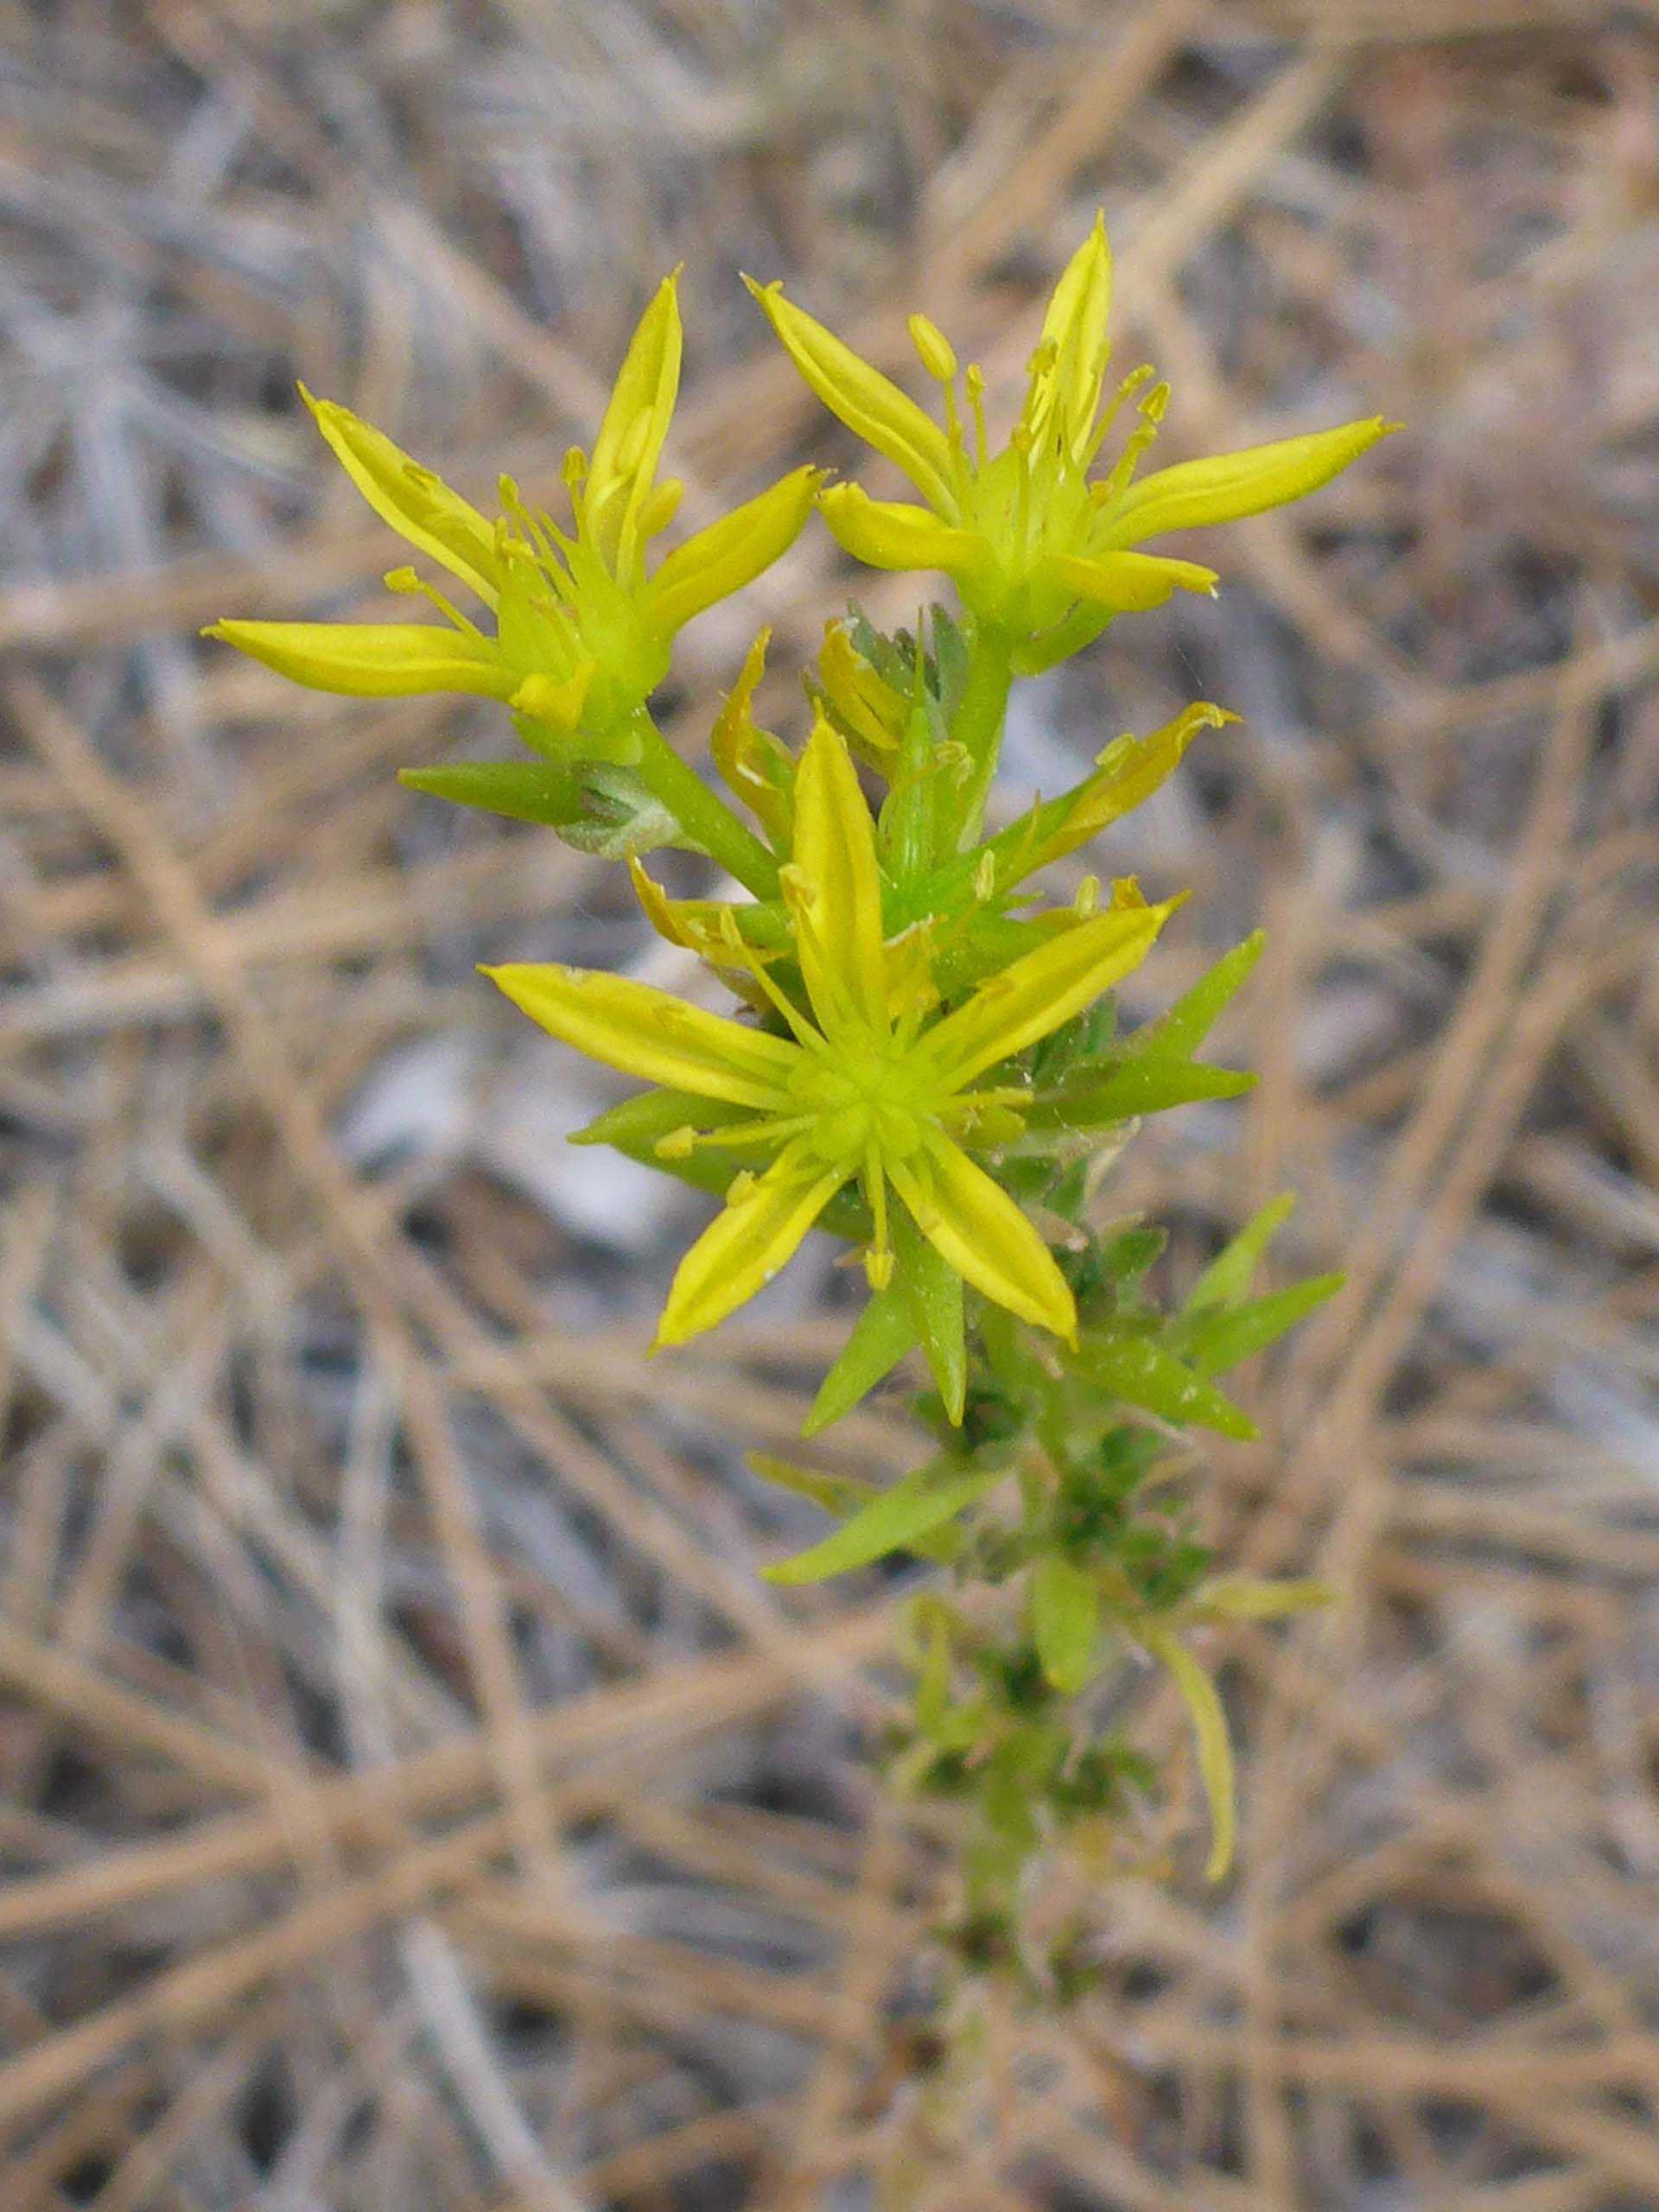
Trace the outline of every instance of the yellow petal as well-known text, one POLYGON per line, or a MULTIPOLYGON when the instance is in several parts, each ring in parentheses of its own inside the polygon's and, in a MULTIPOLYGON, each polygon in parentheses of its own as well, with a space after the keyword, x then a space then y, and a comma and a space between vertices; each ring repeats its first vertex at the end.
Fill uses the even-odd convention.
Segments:
POLYGON ((388 437, 337 403, 318 399, 301 383, 299 391, 335 457, 372 510, 410 543, 434 557, 493 607, 499 583, 493 524, 430 471, 418 464, 388 437))
POLYGON ((889 458, 905 473, 926 502, 948 517, 957 512, 949 445, 942 429, 891 380, 857 355, 823 326, 785 298, 777 283, 762 287, 746 276, 745 281, 804 379, 821 402, 874 449, 889 458))
POLYGON ((330 624, 226 620, 210 626, 201 633, 227 643, 295 681, 316 689, 362 696, 397 696, 431 691, 461 691, 507 699, 520 680, 504 661, 493 641, 448 627, 409 624, 330 624))
POLYGON ((1071 1018, 1137 965, 1149 950, 1175 900, 1153 906, 1097 914, 1077 924, 985 980, 969 1000, 924 1036, 916 1050, 928 1058, 944 1090, 958 1090, 984 1069, 1022 1050, 1071 1018))
POLYGON ((963 1280, 1016 1315, 1075 1343, 1077 1319, 1073 1296, 1046 1245, 1013 1198, 950 1140, 934 1130, 922 1152, 908 1160, 884 1159, 884 1166, 919 1231, 963 1280))
POLYGON ((1199 701, 1143 740, 1126 734, 1104 749, 1096 772, 1068 794, 1039 805, 991 841, 998 884, 1005 887, 1083 844, 1143 801, 1169 777, 1201 728, 1219 728, 1238 718, 1211 702, 1199 701))
POLYGON ((657 1333, 658 1344, 676 1344, 715 1325, 771 1281, 792 1255, 823 1208, 849 1178, 851 1165, 829 1166, 798 1139, 758 1179, 747 1183, 686 1253, 675 1274, 657 1333))
POLYGON ((481 969, 516 1005, 551 1034, 607 1065, 655 1083, 758 1109, 775 1110, 786 1103, 789 1078, 800 1054, 798 1046, 688 1004, 661 990, 625 977, 552 963, 520 963, 481 969))
POLYGON ((561 737, 568 737, 578 728, 597 669, 596 660, 588 655, 569 676, 562 678, 541 671, 524 677, 509 700, 513 710, 544 725, 561 737))
POLYGON ((817 667, 824 703, 842 727, 875 760, 884 761, 898 750, 912 711, 910 697, 897 691, 855 648, 847 620, 843 618, 827 622, 817 667))
POLYGON ((1172 466, 1131 484, 1110 513, 1108 529, 1099 542, 1108 547, 1125 546, 1164 531, 1235 519, 1295 499, 1323 486, 1396 425, 1375 417, 1239 451, 1172 466))
POLYGON ((662 561, 646 588, 645 604, 650 621, 663 635, 670 635, 707 607, 739 591, 787 550, 804 524, 823 472, 804 466, 780 480, 764 493, 692 536, 662 561))
POLYGON ((1056 555, 1043 564, 1047 572, 1083 599, 1116 613, 1149 610, 1162 605, 1177 588, 1198 593, 1212 591, 1217 581, 1216 572, 1194 563, 1127 551, 1112 551, 1093 556, 1056 555))
POLYGON ((796 765, 792 756, 777 737, 755 723, 752 711, 752 698, 763 674, 770 629, 762 628, 752 644, 738 678, 718 714, 711 733, 709 750, 728 787, 751 809, 778 852, 786 849, 791 831, 796 765))
POLYGON ((795 912, 798 956, 810 1002, 821 1027, 830 1035, 851 1015, 876 1033, 885 1034, 887 1024, 880 881, 871 816, 844 740, 822 715, 816 718, 797 776, 791 866, 785 880, 795 912))
POLYGON ((676 400, 681 365, 682 334, 676 287, 677 270, 664 277, 639 320, 619 371, 594 442, 585 488, 585 511, 591 536, 613 572, 638 550, 638 512, 651 489, 676 400))
POLYGON ((838 543, 855 558, 874 568, 899 571, 940 569, 961 580, 981 577, 995 567, 991 548, 982 534, 941 522, 931 509, 906 503, 873 500, 858 485, 834 485, 819 495, 820 512, 838 543))
POLYGON ((1024 417, 1039 446, 1058 435, 1075 464, 1081 461, 1089 446, 1109 351, 1107 332, 1111 289, 1111 260, 1102 215, 1097 213, 1091 231, 1063 271, 1047 305, 1038 355, 1042 365, 1034 372, 1024 417))

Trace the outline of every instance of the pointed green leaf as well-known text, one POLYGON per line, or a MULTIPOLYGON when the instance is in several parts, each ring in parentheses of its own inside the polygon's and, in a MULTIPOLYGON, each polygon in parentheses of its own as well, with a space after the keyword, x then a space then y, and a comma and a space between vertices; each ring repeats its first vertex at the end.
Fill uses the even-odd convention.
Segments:
POLYGON ((1183 1610, 1189 1618, 1272 1620, 1321 1608, 1334 1602, 1338 1593, 1332 1585, 1314 1579, 1288 1579, 1276 1581, 1243 1578, 1224 1578, 1202 1587, 1183 1610))
POLYGON ((1268 1201, 1236 1235, 1200 1276, 1186 1302, 1185 1312, 1190 1314, 1212 1307, 1231 1308, 1241 1303, 1249 1294, 1251 1280, 1272 1238, 1294 1211, 1297 1202, 1294 1192, 1283 1192, 1268 1201))
POLYGON ((1188 1708, 1193 1726, 1200 1774, 1210 1810, 1213 1843, 1205 1870, 1206 1878, 1213 1882, 1224 1878, 1231 1862, 1236 1827, 1236 1789, 1231 1747, 1224 1711, 1212 1681, 1179 1639, 1162 1624, 1147 1619, 1136 1624, 1135 1635, 1168 1669, 1188 1708))
POLYGON ((1099 1592, 1094 1579, 1059 1554, 1049 1554, 1037 1559, 1028 1573, 1027 1592, 1032 1636, 1046 1678, 1055 1688, 1067 1694, 1079 1691, 1090 1678, 1099 1617, 1099 1592))
POLYGON ((1154 1023, 1135 1033, 1134 1051, 1189 1060, 1249 974, 1266 944, 1264 932, 1258 931, 1224 955, 1154 1023))
POLYGON ((1254 1439, 1259 1432, 1240 1408, 1148 1334, 1109 1324, 1084 1333, 1078 1360, 1083 1369, 1100 1386, 1124 1402, 1154 1413, 1174 1424, 1201 1426, 1239 1440, 1254 1439))
POLYGON ((761 1570, 773 1582, 796 1584, 814 1581, 872 1562, 897 1549, 913 1548, 918 1540, 938 1529, 1002 1479, 1004 1470, 968 1470, 930 1461, 878 1496, 834 1533, 808 1550, 761 1570))
POLYGON ((1264 1348, 1341 1288, 1345 1278, 1339 1271, 1304 1280, 1227 1310, 1209 1307, 1186 1323, 1176 1323, 1173 1334, 1181 1351, 1198 1374, 1206 1377, 1220 1372, 1264 1348))
POLYGON ((878 1492, 874 1484, 857 1478, 803 1467, 764 1452, 754 1451, 745 1453, 745 1463, 758 1478, 808 1500, 842 1520, 861 1510, 878 1492))
POLYGON ((1070 1084, 1042 1096, 1022 1112, 1028 1130, 1096 1128, 1196 1101, 1229 1098, 1246 1093, 1259 1080, 1254 1072, 1208 1066, 1194 1062, 1135 1055, 1094 1078, 1077 1078, 1070 1084))

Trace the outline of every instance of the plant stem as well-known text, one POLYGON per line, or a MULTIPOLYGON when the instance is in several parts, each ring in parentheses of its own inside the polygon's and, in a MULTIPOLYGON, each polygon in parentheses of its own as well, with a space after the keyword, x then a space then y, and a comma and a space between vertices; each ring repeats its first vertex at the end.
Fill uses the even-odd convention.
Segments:
POLYGON ((996 771, 1007 704, 1013 675, 1014 638, 986 624, 975 625, 963 691, 952 720, 950 734, 969 753, 974 766, 963 800, 963 813, 957 842, 959 849, 973 843, 980 836, 984 807, 996 771))
POLYGON ((742 822, 674 750, 643 709, 632 723, 641 747, 635 771, 657 798, 671 811, 691 838, 759 899, 779 896, 778 863, 742 822))

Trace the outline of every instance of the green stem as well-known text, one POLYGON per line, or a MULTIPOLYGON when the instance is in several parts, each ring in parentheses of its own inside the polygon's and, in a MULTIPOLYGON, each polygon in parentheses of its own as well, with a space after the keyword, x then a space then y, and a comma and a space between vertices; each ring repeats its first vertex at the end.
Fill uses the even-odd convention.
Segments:
POLYGON ((635 770, 656 798, 672 812, 690 837, 759 899, 774 899, 779 895, 778 864, 759 840, 669 744, 643 709, 632 725, 641 747, 635 770))
POLYGON ((957 849, 976 842, 980 835, 985 803, 996 772, 1007 704, 1012 680, 1015 639, 1006 632, 982 623, 976 625, 971 639, 963 689, 951 722, 950 736, 965 748, 972 762, 972 772, 963 796, 957 849))

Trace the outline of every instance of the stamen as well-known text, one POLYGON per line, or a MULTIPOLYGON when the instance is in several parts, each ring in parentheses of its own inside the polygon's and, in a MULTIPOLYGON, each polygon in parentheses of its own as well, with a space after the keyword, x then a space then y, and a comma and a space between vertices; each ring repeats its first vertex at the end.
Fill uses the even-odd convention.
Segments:
POLYGON ((975 896, 982 902, 988 900, 992 897, 995 890, 997 870, 995 854, 988 849, 982 853, 975 872, 974 884, 975 896))
POLYGON ((1074 912, 1080 917, 1086 917, 1094 913, 1097 906, 1100 882, 1096 875, 1090 874, 1085 875, 1079 882, 1072 901, 1074 912))
POLYGON ((723 948, 734 957, 734 963, 751 975, 771 1005, 781 1015, 798 1046, 823 1058, 829 1050, 826 1041, 815 1028, 811 1027, 767 973, 764 963, 743 939, 732 911, 728 907, 721 912, 719 931, 723 948))
POLYGON ((983 400, 986 381, 982 368, 977 363, 970 363, 965 373, 964 382, 967 398, 974 419, 976 465, 982 471, 988 465, 988 442, 983 409, 983 400))
POLYGON ((1112 399, 1103 408, 1092 430, 1081 465, 1085 468, 1091 466, 1120 409, 1154 373, 1152 364, 1141 364, 1124 378, 1112 399))
POLYGON ((411 566, 404 565, 386 572, 383 581, 387 590, 400 595, 418 595, 425 598, 440 611, 453 626, 464 633, 477 637, 483 635, 477 626, 466 616, 435 586, 421 577, 411 566))
POLYGON ((701 1133, 686 1125, 658 1140, 652 1149, 664 1159, 684 1159, 700 1146, 728 1150, 752 1145, 779 1143, 817 1126, 818 1116, 765 1116, 741 1125, 722 1127, 701 1133))
POLYGON ((894 1268, 894 1255, 888 1242, 888 1220, 885 1182, 879 1147, 873 1142, 867 1147, 863 1175, 866 1196, 871 1206, 874 1231, 874 1242, 863 1255, 867 1278, 873 1291, 884 1290, 891 1281, 894 1268))

